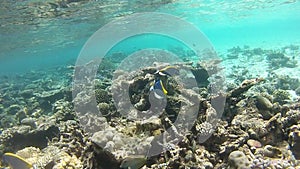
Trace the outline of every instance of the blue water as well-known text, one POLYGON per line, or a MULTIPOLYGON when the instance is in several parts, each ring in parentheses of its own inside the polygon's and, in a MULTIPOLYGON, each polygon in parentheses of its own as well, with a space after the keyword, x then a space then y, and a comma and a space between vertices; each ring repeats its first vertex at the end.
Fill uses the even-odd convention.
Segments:
MULTIPOLYGON (((195 129, 204 117, 212 121, 202 126, 199 135, 210 135, 216 120, 214 116, 223 112, 223 101, 217 101, 218 105, 214 105, 214 101, 225 97, 215 97, 216 93, 228 90, 226 107, 224 115, 224 129, 230 134, 239 120, 246 119, 250 124, 254 118, 271 116, 281 110, 282 116, 286 121, 270 127, 271 134, 250 136, 274 147, 277 151, 277 137, 283 137, 278 146, 287 148, 287 140, 296 155, 297 147, 290 139, 296 136, 297 129, 284 124, 289 121, 297 123, 285 116, 296 117, 297 109, 291 105, 282 106, 281 104, 299 102, 300 90, 299 82, 300 66, 300 2, 296 0, 0 0, 0 135, 7 135, 6 131, 21 132, 28 129, 19 125, 25 117, 36 117, 36 126, 48 128, 47 119, 51 119, 51 128, 55 117, 60 126, 72 124, 62 122, 73 117, 73 106, 80 122, 81 116, 93 118, 98 106, 107 109, 107 116, 112 125, 107 129, 134 125, 130 120, 118 122, 121 112, 119 105, 128 105, 119 93, 131 94, 129 101, 140 99, 134 106, 144 106, 146 92, 157 84, 150 81, 160 79, 162 87, 164 77, 159 75, 164 69, 152 76, 147 77, 152 70, 148 69, 142 72, 147 78, 141 79, 139 73, 132 82, 122 81, 130 79, 122 75, 115 82, 112 72, 116 66, 115 62, 121 63, 120 67, 133 72, 142 66, 152 65, 143 62, 155 62, 148 56, 140 58, 140 54, 148 55, 145 49, 154 49, 155 54, 169 59, 171 52, 185 61, 199 61, 192 48, 200 45, 193 43, 189 44, 165 35, 157 35, 152 32, 129 37, 118 43, 109 50, 105 57, 113 57, 111 61, 103 60, 99 67, 104 69, 94 69, 93 64, 98 63, 96 59, 85 67, 75 65, 80 54, 94 54, 88 57, 93 57, 98 48, 109 46, 110 42, 116 42, 114 38, 107 38, 103 44, 95 42, 91 47, 94 51, 82 52, 86 43, 96 31, 115 21, 117 30, 126 29, 125 24, 119 20, 139 13, 150 12, 163 13, 177 17, 191 24, 203 33, 222 61, 219 68, 219 60, 201 63, 207 71, 194 67, 192 73, 186 72, 186 64, 181 75, 170 79, 170 96, 158 97, 159 102, 163 99, 169 102, 161 117, 174 115, 172 107, 170 115, 166 110, 174 104, 177 117, 177 104, 182 103, 191 105, 196 97, 192 78, 194 73, 196 81, 204 81, 201 87, 208 84, 207 89, 200 88, 201 100, 201 114, 205 109, 207 114, 199 117, 195 129), (237 97, 233 95, 243 90, 231 90, 241 84, 248 90, 244 80, 264 78, 266 83, 262 83, 237 97), (90 95, 90 82, 96 82, 97 99, 90 95), (260 109, 258 96, 265 98, 260 101, 267 110, 260 109), (93 106, 98 98, 109 101, 93 106), (128 91, 121 89, 129 83, 128 91), (188 86, 194 90, 180 90, 188 86), (96 77, 92 76, 94 70, 98 70, 96 77), (176 83, 178 79, 187 83, 176 83), (268 101, 272 101, 272 110, 268 101), (92 108, 84 109, 92 104, 92 108), (139 86, 146 84, 143 89, 139 86), (88 67, 92 69, 80 69, 88 67), (212 107, 216 108, 216 114, 212 107), (281 126, 279 130, 276 126, 281 126)), ((248 129, 234 134, 232 138, 222 135, 215 135, 225 141, 220 145, 214 146, 210 143, 201 145, 200 149, 205 149, 204 156, 212 152, 211 156, 197 161, 200 165, 204 162, 227 163, 226 154, 233 149, 231 145, 228 149, 223 146, 236 137, 242 138, 243 143, 250 138, 245 135, 248 129), (224 151, 221 155, 215 152, 217 150, 224 151), (218 161, 210 160, 214 155, 218 161)), ((8 143, 1 143, 0 156, 7 150, 14 152, 26 146, 18 137, 14 138, 9 137, 8 143)), ((73 137, 64 138, 63 133, 76 130, 60 127, 59 139, 52 139, 46 132, 45 139, 54 143, 59 140, 58 146, 73 137)), ((169 33, 187 33, 191 41, 203 41, 189 32, 171 24, 169 33)), ((189 149, 199 148, 192 141, 194 132, 190 132, 186 143, 192 145, 189 149)), ((263 121, 259 118, 257 131, 266 131, 263 121)), ((141 22, 135 29, 143 29, 152 18, 141 22)), ((106 122, 102 119, 88 119, 92 124, 106 122)), ((95 161, 99 162, 97 153, 89 153, 87 162, 91 162, 90 155, 97 157, 95 161)), ((272 162, 280 163, 278 152, 272 162)), ((291 163, 290 155, 281 159, 291 163)), ((247 146, 234 141, 233 147, 238 146, 247 146)), ((35 141, 27 146, 39 147, 35 141)), ((169 126, 167 118, 163 122, 164 127, 169 126)), ((92 147, 83 147, 88 154, 92 147)), ((157 162, 161 163, 160 159, 169 161, 161 155, 157 162)), ((191 159, 187 151, 184 160, 191 159)), ((80 138, 76 147, 83 145, 80 138)), ((242 124, 242 131, 247 127, 246 123, 242 124)), ((79 129, 74 137, 80 137, 79 129)), ((156 129, 155 136, 162 131, 156 129)), ((120 32, 106 32, 113 35, 120 32)), ((163 23, 159 23, 153 27, 159 27, 163 23)), ((185 107, 186 113, 192 112, 185 107)), ((274 119, 279 118, 278 114, 274 115, 274 119)), ((177 165, 176 158, 172 163, 177 165)), ((209 50, 207 54, 215 54, 209 50)), ((24 134, 26 138, 32 134, 24 134)), ((63 161, 58 158, 54 162, 63 161)), ((84 129, 86 124, 80 124, 84 129)), ((221 144, 220 139, 215 142, 221 144)), ((272 159, 266 156, 266 160, 272 159)))
MULTIPOLYGON (((140 12, 161 12, 171 14, 186 20, 194 25, 204 33, 215 48, 219 54, 234 46, 242 46, 247 45, 252 47, 271 48, 278 48, 285 45, 300 44, 300 4, 297 0, 276 1, 264 0, 258 1, 250 0, 246 1, 206 0, 196 0, 190 1, 184 0, 162 1, 139 1, 135 0, 129 1, 84 1, 76 3, 71 3, 68 8, 59 7, 55 9, 61 14, 54 16, 44 13, 50 11, 48 2, 53 1, 23 1, 19 0, 11 1, 5 0, 0 2, 1 6, 0 13, 0 21, 1 25, 0 34, 0 70, 1 74, 19 73, 37 69, 45 69, 59 65, 67 65, 74 64, 81 49, 90 36, 102 26, 112 21, 130 14, 140 12), (43 11, 38 7, 46 6, 47 10, 43 11)), ((166 48, 169 46, 179 46, 173 41, 165 41, 164 46, 157 43, 157 39, 153 39, 145 37, 146 41, 143 43, 131 43, 136 40, 128 41, 126 49, 130 50, 137 49, 142 49, 155 46, 156 47, 166 48)), ((116 48, 116 51, 127 52, 124 48, 116 48)))

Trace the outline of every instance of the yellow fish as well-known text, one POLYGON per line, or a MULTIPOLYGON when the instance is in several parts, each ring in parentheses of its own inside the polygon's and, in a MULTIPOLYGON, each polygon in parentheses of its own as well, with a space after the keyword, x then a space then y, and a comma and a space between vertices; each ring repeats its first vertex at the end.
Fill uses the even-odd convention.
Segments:
POLYGON ((10 169, 33 169, 37 167, 31 164, 21 157, 15 154, 11 153, 5 153, 3 156, 3 160, 9 165, 10 169))

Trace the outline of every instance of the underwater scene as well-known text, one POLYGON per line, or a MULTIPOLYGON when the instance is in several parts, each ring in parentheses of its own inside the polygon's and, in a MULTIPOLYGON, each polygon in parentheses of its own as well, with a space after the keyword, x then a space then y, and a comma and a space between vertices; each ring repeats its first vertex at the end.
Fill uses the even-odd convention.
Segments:
POLYGON ((125 0, 0 0, 0 169, 300 169, 300 2, 295 0, 125 0))

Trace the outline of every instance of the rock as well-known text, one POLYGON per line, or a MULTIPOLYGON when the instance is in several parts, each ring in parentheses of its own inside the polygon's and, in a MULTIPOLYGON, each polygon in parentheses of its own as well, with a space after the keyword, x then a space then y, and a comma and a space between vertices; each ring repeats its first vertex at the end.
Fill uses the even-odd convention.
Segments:
POLYGON ((40 98, 44 99, 53 103, 55 100, 59 100, 59 99, 63 98, 64 94, 64 90, 62 89, 54 89, 56 90, 44 91, 40 93, 34 93, 35 96, 40 98))
POLYGON ((108 141, 103 149, 110 152, 113 152, 115 148, 115 143, 112 141, 108 141))
POLYGON ((283 72, 279 72, 275 74, 275 78, 274 76, 273 78, 275 82, 275 85, 276 89, 287 90, 295 90, 299 87, 300 87, 299 83, 299 79, 296 77, 292 77, 288 75, 284 74, 281 73, 283 72))
POLYGON ((263 81, 265 79, 261 78, 255 78, 257 79, 244 80, 241 85, 237 88, 234 89, 230 91, 227 97, 236 97, 240 95, 248 90, 253 86, 263 81))
POLYGON ((263 152, 264 156, 270 157, 273 158, 280 158, 282 157, 282 153, 280 149, 276 147, 270 145, 266 145, 263 149, 263 152))
POLYGON ((254 97, 256 98, 256 105, 258 109, 263 110, 272 110, 273 106, 269 99, 265 98, 267 97, 259 96, 254 97))
POLYGON ((19 94, 24 97, 26 98, 27 97, 28 98, 32 96, 34 92, 34 90, 32 89, 26 89, 22 91, 19 93, 19 94))
POLYGON ((203 141, 207 141, 205 140, 214 133, 214 128, 212 124, 207 122, 206 120, 205 122, 201 123, 197 123, 195 127, 195 129, 197 132, 197 141, 200 143, 205 142, 203 141))
POLYGON ((148 106, 149 108, 149 103, 147 102, 145 98, 142 98, 138 101, 140 102, 137 102, 134 106, 137 110, 144 111, 142 110, 147 110, 148 106))
POLYGON ((251 164, 245 154, 241 151, 234 151, 232 152, 231 152, 228 158, 229 162, 231 167, 237 169, 247 169, 251 168, 251 164))
POLYGON ((291 149, 296 159, 300 160, 300 126, 299 124, 297 125, 291 126, 290 129, 291 130, 288 136, 289 137, 288 140, 291 147, 291 149))
POLYGON ((160 119, 155 117, 153 118, 148 119, 141 121, 137 122, 136 127, 137 125, 137 132, 140 133, 145 133, 149 132, 151 133, 156 130, 162 128, 162 123, 160 119))
POLYGON ((30 146, 38 147, 39 148, 43 148, 47 147, 48 144, 51 139, 55 137, 59 134, 59 129, 56 125, 52 124, 48 124, 47 123, 43 124, 44 127, 33 128, 30 126, 24 125, 16 126, 6 129, 0 136, 0 147, 2 146, 6 147, 7 151, 12 151, 21 149, 30 146))
POLYGON ((115 146, 115 147, 119 149, 120 148, 124 145, 124 142, 121 136, 119 135, 115 135, 112 140, 114 142, 115 146))
MULTIPOLYGON (((265 126, 265 121, 261 118, 256 117, 252 115, 253 116, 248 116, 244 114, 240 114, 242 115, 236 115, 232 121, 232 124, 235 125, 239 125, 247 131, 255 138, 259 138, 267 134, 268 132, 268 131, 265 126)), ((245 113, 249 113, 246 111, 245 109, 245 113)))
POLYGON ((185 157, 183 158, 185 158, 185 162, 193 161, 194 163, 196 161, 194 153, 190 150, 189 149, 186 153, 185 157))
POLYGON ((300 96, 300 87, 298 87, 295 91, 298 96, 300 96))
POLYGON ((203 167, 206 169, 213 169, 214 167, 212 163, 207 161, 208 162, 204 162, 203 165, 203 167))
POLYGON ((274 91, 273 93, 274 101, 276 102, 280 102, 278 103, 282 104, 286 103, 291 100, 291 96, 289 92, 285 90, 278 89, 274 91))
POLYGON ((10 106, 9 106, 7 110, 7 111, 10 115, 14 115, 23 108, 19 105, 14 104, 10 106))
POLYGON ((21 120, 21 124, 31 126, 32 128, 36 128, 36 119, 34 118, 28 117, 30 118, 23 118, 25 119, 21 120))
POLYGON ((91 136, 91 141, 99 146, 103 148, 109 140, 102 134, 104 134, 103 131, 99 131, 99 132, 94 133, 92 137, 91 136))
POLYGON ((106 130, 104 134, 104 138, 105 136, 108 140, 112 140, 114 136, 116 133, 116 131, 114 130, 106 130))
POLYGON ((106 103, 110 103, 109 102, 111 98, 106 90, 102 89, 96 89, 95 91, 95 95, 97 103, 104 103, 102 102, 106 103))
POLYGON ((27 114, 27 112, 26 108, 23 109, 17 112, 16 116, 15 114, 16 119, 20 122, 25 118, 26 118, 27 114))
POLYGON ((281 119, 281 120, 283 124, 284 128, 288 128, 292 126, 292 125, 296 125, 300 120, 300 111, 298 110, 288 110, 281 119))
POLYGON ((106 116, 110 115, 110 105, 108 103, 102 102, 98 104, 99 112, 100 110, 101 115, 106 117, 106 116))
POLYGON ((262 145, 259 141, 251 139, 249 139, 248 141, 247 139, 247 144, 251 147, 259 148, 263 146, 262 145))
POLYGON ((28 134, 31 129, 31 127, 29 126, 21 126, 17 131, 18 134, 23 135, 28 135, 28 134))
POLYGON ((255 96, 255 106, 258 108, 259 112, 262 116, 264 120, 269 119, 274 115, 273 112, 274 110, 273 105, 270 101, 270 100, 265 97, 261 96, 255 96))
POLYGON ((59 159, 60 159, 53 167, 53 169, 70 168, 83 168, 82 163, 82 162, 79 158, 74 155, 69 155, 68 153, 62 152, 60 153, 59 154, 59 159))
POLYGON ((269 53, 268 53, 266 58, 270 65, 271 69, 278 69, 283 67, 287 67, 292 68, 296 66, 297 64, 297 62, 290 58, 282 52, 272 51, 269 53))
POLYGON ((100 147, 96 144, 92 143, 90 143, 86 149, 86 152, 84 152, 85 156, 85 162, 83 168, 90 169, 119 169, 120 163, 111 152, 107 151, 104 151, 102 147, 100 147))

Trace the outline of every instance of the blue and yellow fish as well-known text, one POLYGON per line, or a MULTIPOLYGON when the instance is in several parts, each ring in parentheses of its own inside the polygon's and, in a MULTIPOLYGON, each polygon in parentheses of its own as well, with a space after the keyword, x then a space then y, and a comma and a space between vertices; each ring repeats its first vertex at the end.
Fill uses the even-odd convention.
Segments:
POLYGON ((161 76, 169 76, 178 75, 179 73, 179 71, 177 67, 175 66, 166 66, 166 67, 156 71, 155 74, 157 74, 161 76))
POLYGON ((153 83, 151 87, 150 86, 150 91, 152 91, 156 89, 156 90, 160 90, 166 95, 168 93, 162 82, 162 80, 158 79, 156 79, 153 83))
POLYGON ((21 157, 15 154, 11 153, 5 153, 3 156, 3 160, 9 165, 9 169, 37 169, 37 166, 32 164, 31 164, 21 157))
POLYGON ((167 78, 170 76, 178 75, 179 73, 179 71, 177 67, 175 66, 166 66, 166 67, 156 71, 154 74, 155 75, 155 79, 153 83, 151 83, 150 91, 154 91, 155 97, 160 99, 164 98, 164 96, 168 94, 168 92, 165 87, 165 85, 167 82, 167 78))

